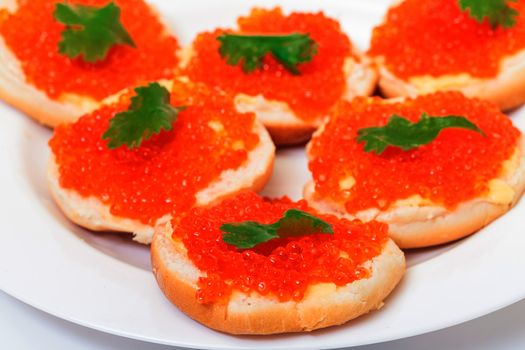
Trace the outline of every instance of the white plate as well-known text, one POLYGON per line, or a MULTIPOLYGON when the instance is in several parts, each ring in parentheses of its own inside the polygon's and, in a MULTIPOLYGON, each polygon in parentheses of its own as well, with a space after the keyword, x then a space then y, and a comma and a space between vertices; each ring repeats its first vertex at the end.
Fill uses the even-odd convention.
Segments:
MULTIPOLYGON (((401 338, 439 329, 475 318, 525 298, 525 254, 525 201, 478 234, 454 244, 407 254, 410 268, 400 286, 387 300, 384 308, 345 325, 311 333, 268 337, 235 337, 212 331, 188 318, 168 302, 157 287, 149 268, 148 249, 119 236, 107 234, 93 234, 71 224, 61 214, 50 198, 45 181, 45 169, 48 152, 46 143, 51 133, 4 104, 0 104, 0 162, 1 166, 0 199, 0 220, 2 224, 0 252, 0 288, 20 300, 59 317, 103 331, 148 341, 187 347, 222 349, 256 348, 305 349, 335 348, 372 343, 401 338)), ((245 13, 257 1, 155 1, 186 44, 196 32, 219 25, 229 26, 237 15, 245 13)), ((380 20, 387 1, 325 1, 322 6, 327 13, 341 20, 344 27, 361 48, 366 48, 371 27, 380 20)), ((292 148, 279 151, 274 175, 264 194, 273 196, 286 194, 299 199, 302 185, 308 176, 303 148, 292 148)), ((283 1, 285 9, 319 10, 319 1, 283 1)), ((521 129, 525 130, 525 109, 520 109, 511 116, 521 129)), ((261 1, 260 5, 272 5, 261 1)))

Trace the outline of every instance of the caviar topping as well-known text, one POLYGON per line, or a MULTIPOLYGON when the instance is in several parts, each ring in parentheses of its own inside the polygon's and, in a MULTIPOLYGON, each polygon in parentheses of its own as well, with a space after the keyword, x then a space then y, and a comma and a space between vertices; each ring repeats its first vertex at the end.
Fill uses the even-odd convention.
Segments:
MULTIPOLYGON (((435 77, 465 73, 477 78, 493 78, 499 73, 503 59, 516 54, 525 48, 525 20, 523 16, 517 16, 515 25, 511 28, 498 27, 494 29, 488 20, 480 23, 469 15, 469 11, 463 11, 456 0, 406 0, 388 10, 385 22, 374 29, 369 53, 374 56, 381 56, 389 70, 397 76, 404 79, 429 75, 435 77)), ((525 0, 506 3, 512 9, 520 13, 525 12, 525 0)), ((494 1, 479 1, 486 5, 494 1)))
POLYGON ((484 195, 488 191, 489 181, 501 176, 504 162, 514 154, 520 133, 508 118, 489 102, 466 98, 459 93, 450 92, 422 96, 399 103, 385 102, 378 98, 359 98, 351 103, 343 103, 337 108, 322 134, 312 140, 309 152, 310 158, 309 166, 316 186, 316 191, 320 197, 344 203, 348 212, 353 213, 371 208, 386 210, 397 201, 406 199, 415 195, 452 209, 462 202, 484 195), (364 145, 356 140, 358 130, 369 126, 385 125, 392 114, 399 114, 414 122, 418 120, 422 113, 437 115, 462 115, 483 130, 484 135, 453 128, 443 130, 433 142, 409 151, 394 147, 387 148, 380 156, 364 151, 364 145))
POLYGON ((178 118, 171 130, 154 135, 137 148, 120 147, 116 149, 108 149, 106 140, 102 140, 102 135, 108 128, 110 119, 128 108, 131 95, 126 95, 119 104, 106 107, 82 117, 75 124, 58 126, 49 143, 59 169, 59 181, 62 188, 74 191, 84 197, 94 196, 108 206, 113 215, 140 220, 146 224, 154 224, 158 218, 170 213, 177 215, 185 212, 196 203, 196 194, 218 178, 223 171, 240 167, 246 162, 248 153, 258 145, 260 139, 253 131, 255 115, 239 113, 235 110, 231 98, 200 86, 188 86, 176 83, 171 96, 171 105, 186 105, 187 109, 179 113, 178 118))
POLYGON ((285 16, 278 7, 272 10, 254 9, 249 16, 238 18, 239 31, 235 33, 230 30, 219 30, 200 34, 193 43, 193 56, 184 72, 194 81, 201 81, 211 86, 220 88, 235 94, 242 93, 252 96, 263 95, 266 99, 286 102, 297 116, 306 120, 312 120, 325 115, 328 111, 342 96, 346 87, 346 77, 343 71, 345 59, 353 54, 349 39, 341 30, 339 23, 321 13, 310 14, 306 13, 293 13, 285 16), (231 66, 219 54, 220 42, 216 39, 227 34, 256 35, 289 35, 294 33, 309 34, 318 47, 317 54, 308 62, 298 65, 299 75, 295 75, 270 54, 264 57, 262 68, 246 75, 241 65, 231 66))
MULTIPOLYGON (((179 63, 175 53, 179 47, 176 39, 168 34, 155 14, 143 0, 115 0, 115 4, 121 9, 121 23, 135 43, 136 48, 126 45, 116 45, 111 48, 104 60, 96 63, 85 62, 82 58, 72 59, 60 53, 57 49, 62 38, 62 32, 66 29, 65 25, 58 22, 53 15, 58 0, 32 0, 30 1, 18 1, 17 11, 4 17, 0 14, 0 33, 9 48, 20 62, 27 81, 46 93, 51 99, 59 99, 65 94, 75 94, 100 100, 123 89, 148 82, 172 77, 174 68, 179 63)), ((70 0, 68 4, 102 7, 107 4, 109 0, 70 0)))
POLYGON ((332 283, 341 286, 369 276, 371 272, 363 263, 379 255, 388 239, 387 225, 376 222, 364 224, 358 221, 339 220, 332 216, 319 215, 311 210, 304 201, 293 202, 286 198, 275 200, 265 200, 253 193, 247 192, 211 208, 194 209, 176 225, 173 235, 174 241, 182 240, 187 250, 189 259, 207 276, 199 279, 196 297, 200 304, 226 300, 234 289, 245 293, 256 292, 262 295, 273 295, 281 301, 302 300, 308 287, 318 283, 332 283), (297 209, 311 213, 332 225, 333 234, 315 234, 304 236, 273 239, 254 248, 241 251, 222 241, 220 227, 225 220, 234 222, 253 221, 265 224, 270 224, 280 219, 286 210, 297 209))

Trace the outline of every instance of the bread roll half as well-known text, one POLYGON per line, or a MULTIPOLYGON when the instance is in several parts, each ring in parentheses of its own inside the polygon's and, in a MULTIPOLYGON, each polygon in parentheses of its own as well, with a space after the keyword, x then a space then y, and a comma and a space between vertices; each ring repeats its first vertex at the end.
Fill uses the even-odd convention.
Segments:
POLYGON ((221 47, 216 38, 226 32, 221 29, 211 32, 200 33, 194 40, 193 44, 182 51, 180 66, 182 71, 191 79, 222 88, 236 95, 235 101, 238 111, 255 113, 269 131, 276 145, 289 145, 302 143, 308 140, 329 113, 331 108, 340 100, 351 100, 357 96, 370 96, 375 90, 378 78, 377 66, 353 45, 348 37, 342 30, 338 21, 327 16, 322 12, 290 12, 285 14, 280 7, 271 9, 253 8, 249 14, 238 18, 238 27, 235 31, 243 34, 284 35, 299 33, 311 35, 317 46, 316 53, 308 62, 304 62, 302 73, 294 76, 281 69, 280 64, 273 59, 267 60, 258 72, 243 73, 236 67, 230 67, 221 56, 221 47))
MULTIPOLYGON (((74 190, 63 188, 60 184, 58 165, 52 152, 48 162, 47 176, 49 188, 53 198, 66 216, 76 224, 94 231, 104 231, 127 232, 132 233, 136 241, 146 244, 151 243, 155 225, 147 225, 137 220, 118 216, 111 213, 109 205, 105 204, 98 198, 93 196, 87 197, 82 196, 74 190)), ((239 168, 223 171, 216 180, 195 194, 195 206, 207 205, 225 197, 232 195, 240 191, 250 189, 256 191, 261 190, 268 180, 272 173, 275 154, 275 147, 268 133, 261 123, 255 118, 252 131, 259 137, 259 142, 255 148, 250 151, 244 164, 239 168)), ((168 213, 157 220, 156 224, 165 223, 171 219, 173 213, 168 213)), ((165 81, 161 83, 171 89, 169 82, 165 81)))
MULTIPOLYGON (((60 124, 70 123, 75 121, 81 116, 95 110, 104 104, 109 103, 114 100, 115 95, 109 96, 105 99, 99 100, 89 96, 75 93, 63 93, 56 99, 51 98, 43 91, 39 89, 27 80, 20 62, 12 51, 7 45, 5 39, 0 34, 0 99, 13 106, 37 121, 47 126, 54 127, 60 124)), ((18 8, 18 4, 17 0, 0 0, 0 12, 6 10, 10 13, 15 13, 18 8)), ((155 9, 151 7, 150 9, 156 16, 165 29, 165 33, 171 33, 167 26, 157 14, 155 9)), ((172 67, 174 72, 176 67, 172 67)), ((138 81, 135 83, 143 83, 138 81)))
POLYGON ((290 301, 282 302, 271 296, 263 296, 255 292, 248 294, 235 290, 226 303, 200 304, 195 297, 197 290, 197 280, 204 275, 188 258, 184 244, 173 240, 171 225, 160 225, 155 232, 151 250, 153 272, 161 289, 168 299, 193 319, 213 329, 234 334, 269 334, 312 331, 316 329, 342 324, 367 312, 381 308, 384 300, 399 282, 405 271, 404 253, 389 239, 385 244, 381 253, 366 264, 372 272, 370 276, 339 287, 332 283, 315 284, 308 287, 304 298, 300 301, 290 301))
POLYGON ((525 190, 525 142, 522 136, 513 155, 507 162, 506 172, 499 177, 489 182, 489 193, 459 204, 453 211, 436 204, 430 205, 421 201, 399 201, 386 211, 374 208, 352 214, 347 213, 343 203, 337 203, 328 199, 320 197, 315 191, 315 185, 312 180, 304 186, 304 197, 313 208, 323 213, 329 213, 350 219, 356 218, 365 221, 375 220, 389 224, 389 234, 400 248, 415 248, 436 245, 456 240, 476 232, 510 210, 518 202, 525 190))
POLYGON ((524 8, 522 3, 507 4, 509 12, 516 11, 516 23, 510 26, 500 25, 505 15, 497 19, 497 25, 491 26, 486 17, 482 22, 471 14, 471 5, 457 1, 411 0, 396 0, 391 3, 381 23, 373 29, 369 54, 374 57, 380 72, 379 88, 385 97, 410 97, 442 91, 460 91, 467 97, 484 99, 493 102, 502 110, 509 110, 525 103, 525 51, 522 38, 523 24, 521 18, 524 8), (482 67, 488 67, 490 71, 482 72, 482 67), (389 46, 396 49, 384 51, 389 46))

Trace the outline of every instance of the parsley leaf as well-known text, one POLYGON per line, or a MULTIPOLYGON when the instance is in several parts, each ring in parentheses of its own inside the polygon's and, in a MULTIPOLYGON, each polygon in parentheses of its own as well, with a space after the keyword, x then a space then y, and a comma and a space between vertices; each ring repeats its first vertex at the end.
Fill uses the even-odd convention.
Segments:
POLYGON ((333 234, 332 228, 330 224, 306 212, 296 209, 289 209, 284 213, 283 217, 273 224, 262 224, 251 221, 247 221, 239 223, 229 223, 221 225, 220 229, 225 233, 222 238, 224 242, 235 246, 241 249, 247 249, 252 248, 261 243, 263 243, 275 238, 299 236, 318 233, 333 234))
POLYGON ((235 66, 242 61, 242 69, 246 74, 263 67, 263 60, 266 54, 271 53, 277 61, 281 63, 288 71, 295 75, 301 74, 297 65, 303 63, 311 61, 318 51, 318 46, 309 34, 303 34, 296 33, 288 35, 267 36, 261 35, 246 35, 224 34, 216 38, 221 44, 219 50, 221 57, 226 60, 227 64, 235 66))
POLYGON ((486 17, 493 28, 500 26, 504 28, 512 28, 516 23, 516 18, 519 14, 516 10, 508 6, 508 3, 513 2, 517 2, 517 0, 458 0, 460 8, 464 11, 468 10, 470 16, 482 24, 486 17))
POLYGON ((102 136, 102 139, 108 139, 108 148, 113 149, 117 148, 125 144, 129 148, 138 148, 142 142, 161 132, 163 130, 168 131, 172 129, 173 123, 178 117, 179 112, 183 111, 187 107, 173 107, 170 103, 170 95, 168 90, 157 83, 152 83, 145 87, 139 87, 135 89, 136 95, 131 98, 131 104, 128 111, 118 113, 110 120, 108 128, 102 136))
POLYGON ((79 56, 82 56, 84 61, 92 63, 105 59, 111 47, 117 44, 126 44, 135 48, 135 43, 120 22, 120 8, 111 1, 109 4, 101 8, 89 6, 69 4, 70 3, 57 3, 54 14, 56 20, 66 25, 66 27, 62 33, 62 39, 58 45, 59 53, 74 59, 79 56))
POLYGON ((358 130, 357 142, 365 142, 364 152, 374 152, 379 155, 385 150, 387 146, 394 146, 399 147, 404 150, 409 150, 432 142, 438 135, 442 129, 449 128, 462 128, 475 131, 483 135, 485 134, 474 124, 464 117, 460 116, 452 116, 434 117, 427 114, 423 113, 419 121, 414 123, 398 115, 392 115, 385 126, 381 127, 371 127, 358 130))

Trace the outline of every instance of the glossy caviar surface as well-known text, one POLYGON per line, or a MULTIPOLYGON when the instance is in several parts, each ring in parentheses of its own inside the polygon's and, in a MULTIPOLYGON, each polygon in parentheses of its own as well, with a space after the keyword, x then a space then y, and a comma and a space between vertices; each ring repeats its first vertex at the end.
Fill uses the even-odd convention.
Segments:
POLYGON ((94 196, 110 207, 111 213, 118 216, 135 219, 147 224, 154 224, 156 220, 166 214, 180 215, 194 205, 196 193, 218 178, 223 170, 239 168, 246 160, 248 152, 256 147, 260 139, 253 131, 254 114, 242 114, 235 111, 231 100, 218 92, 198 86, 188 86, 176 84, 171 97, 173 105, 189 107, 180 113, 171 131, 161 133, 144 142, 139 148, 131 150, 124 146, 112 151, 106 147, 107 140, 102 140, 102 135, 108 127, 109 120, 118 112, 126 109, 129 102, 129 96, 124 97, 119 105, 106 107, 82 117, 72 125, 58 127, 49 143, 59 168, 59 184, 65 189, 72 190, 85 197, 94 196))
POLYGON ((490 103, 466 98, 459 93, 450 92, 422 96, 415 99, 408 99, 403 103, 387 103, 378 98, 360 98, 351 103, 341 104, 321 135, 314 138, 311 143, 309 167, 316 185, 316 193, 322 198, 335 200, 340 203, 345 203, 347 211, 351 213, 370 208, 387 209, 396 201, 418 195, 451 209, 462 202, 484 194, 488 188, 488 181, 501 175, 503 162, 511 157, 515 151, 520 133, 508 118, 490 103), (406 151, 390 146, 380 156, 362 151, 365 144, 356 142, 357 130, 366 127, 385 125, 390 116, 395 113, 413 121, 418 121, 423 111, 432 116, 458 115, 466 117, 484 132, 485 136, 469 130, 453 128, 443 130, 435 140, 414 150, 406 151))
MULTIPOLYGON (((143 0, 116 0, 115 2, 121 9, 121 21, 135 42, 136 48, 125 45, 118 45, 113 47, 104 61, 92 64, 83 62, 81 58, 73 59, 58 53, 58 43, 61 39, 61 33, 65 26, 54 19, 53 12, 58 1, 46 0, 18 0, 18 11, 11 15, 0 15, 0 33, 9 48, 20 62, 27 81, 46 93, 50 98, 57 99, 66 92, 90 97, 99 100, 130 86, 164 78, 171 78, 177 62, 176 53, 178 46, 177 40, 166 32, 156 16, 143 0)), ((94 6, 101 6, 107 4, 109 0, 75 0, 68 2, 94 6)))
POLYGON ((219 30, 200 34, 193 43, 193 56, 186 69, 186 74, 192 79, 236 93, 244 93, 251 96, 262 94, 267 99, 286 102, 295 114, 302 119, 313 119, 323 117, 344 92, 346 84, 343 68, 345 58, 351 55, 351 45, 349 39, 341 30, 338 22, 327 17, 323 14, 293 13, 286 16, 277 8, 272 10, 254 9, 249 16, 238 18, 239 32, 243 34, 257 34, 280 35, 296 33, 309 33, 314 41, 319 45, 318 53, 311 62, 299 65, 300 75, 294 75, 289 72, 269 54, 266 58, 263 68, 248 74, 243 72, 241 66, 230 66, 221 57, 218 51, 220 45, 216 38, 225 31, 219 30))
POLYGON ((497 28, 494 31, 489 23, 479 23, 460 9, 457 0, 407 0, 390 9, 384 22, 373 30, 370 54, 384 57, 388 69, 398 77, 406 79, 417 76, 429 75, 433 76, 452 75, 467 73, 473 77, 488 78, 496 76, 500 69, 501 59, 512 55, 525 48, 525 1, 508 2, 508 5, 516 9, 520 14, 516 25, 510 29, 497 28))
POLYGON ((209 303, 227 299, 234 289, 245 293, 256 292, 262 295, 272 295, 282 301, 302 299, 309 285, 320 283, 334 283, 339 287, 368 276, 372 272, 361 265, 381 253, 382 249, 388 238, 387 226, 378 222, 362 223, 358 221, 339 220, 332 216, 320 215, 309 209, 304 201, 294 202, 286 198, 271 200, 264 199, 251 192, 245 192, 212 208, 195 209, 179 223, 172 236, 176 240, 182 239, 191 260, 206 276, 199 279, 196 297, 200 303, 209 303), (282 217, 283 213, 290 208, 296 208, 310 212, 331 224, 335 234, 316 234, 293 238, 275 239, 248 250, 238 250, 222 241, 222 233, 219 228, 224 223, 231 222, 254 221, 265 224, 273 223, 282 217))

